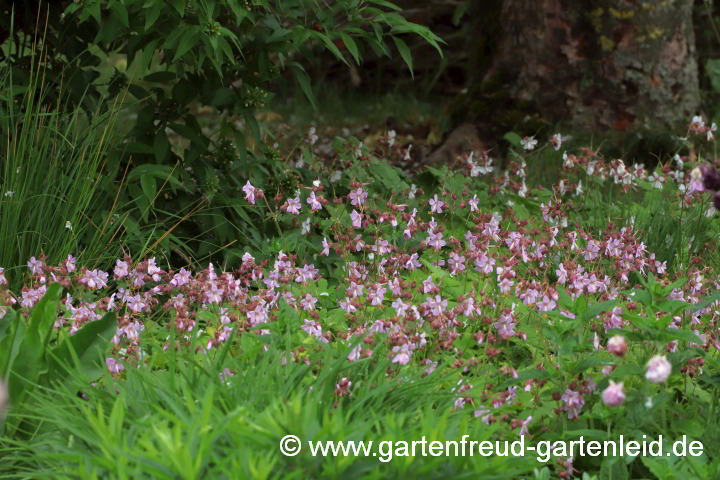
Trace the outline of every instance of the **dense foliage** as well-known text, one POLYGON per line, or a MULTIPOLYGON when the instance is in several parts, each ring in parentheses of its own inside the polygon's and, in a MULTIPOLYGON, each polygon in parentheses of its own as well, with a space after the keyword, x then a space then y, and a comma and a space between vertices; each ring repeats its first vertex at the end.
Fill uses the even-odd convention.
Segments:
MULTIPOLYGON (((348 65, 360 63, 367 55, 391 55, 393 50, 412 68, 412 57, 404 39, 409 35, 419 35, 439 50, 441 40, 425 27, 407 21, 392 3, 382 0, 344 0, 320 5, 315 1, 221 0, 86 0, 61 2, 38 14, 36 25, 32 6, 18 6, 20 22, 13 26, 12 18, 5 19, 7 31, 22 29, 4 43, 10 53, 2 66, 12 69, 17 92, 33 83, 27 67, 38 62, 37 51, 26 46, 39 38, 45 48, 42 56, 43 76, 48 85, 42 101, 53 104, 84 107, 88 112, 112 110, 118 101, 129 105, 135 114, 124 117, 122 128, 128 130, 126 142, 115 146, 102 175, 112 181, 101 183, 108 211, 116 198, 117 182, 124 179, 126 187, 116 200, 133 207, 123 225, 138 239, 146 226, 154 229, 152 242, 163 242, 195 258, 208 258, 235 238, 238 230, 255 229, 234 199, 249 174, 284 180, 281 167, 273 166, 273 150, 249 147, 268 140, 254 114, 278 93, 286 95, 292 79, 312 103, 316 102, 303 61, 324 48, 348 65), (211 127, 201 124, 197 104, 219 115, 211 127), (111 61, 120 54, 124 60, 119 64, 111 61), (158 194, 165 184, 173 191, 158 194)), ((225 251, 223 262, 239 262, 225 251)), ((273 189, 283 189, 280 181, 273 189)))
MULTIPOLYGON (((34 401, 18 401, 5 426, 7 451, 6 471, 51 472, 84 476, 194 478, 206 475, 223 478, 326 477, 406 476, 451 478, 471 471, 483 478, 678 478, 714 478, 719 471, 717 425, 718 367, 718 283, 713 196, 720 176, 699 157, 676 157, 654 171, 602 158, 587 148, 561 153, 562 138, 556 135, 539 151, 536 139, 510 137, 517 145, 507 171, 499 172, 488 155, 468 156, 454 168, 431 168, 412 179, 353 138, 337 138, 333 146, 345 168, 310 180, 288 196, 271 198, 249 180, 243 187, 243 209, 276 224, 278 239, 243 253, 241 266, 231 271, 168 269, 150 260, 117 259, 111 272, 80 266, 72 255, 55 267, 34 256, 27 264, 31 280, 19 295, 5 289, 2 297, 13 312, 4 317, 4 345, 38 341, 61 352, 20 362, 21 349, 5 349, 11 403, 26 392, 12 388, 14 379, 55 377, 57 388, 30 393, 34 401), (515 440, 524 434, 529 442, 664 436, 668 441, 686 436, 705 445, 701 456, 630 457, 572 457, 559 451, 541 465, 532 457, 396 458, 388 463, 364 456, 281 457, 276 445, 288 432, 312 440, 408 440, 423 437, 515 440), (103 360, 107 373, 99 377, 92 355, 81 356, 87 329, 111 320, 117 312, 117 328, 103 360), (534 182, 547 163, 561 163, 562 175, 547 188, 534 182), (650 202, 663 208, 663 225, 643 213, 650 202), (22 316, 30 318, 24 339, 22 316)), ((392 133, 380 141, 386 158, 405 156, 392 133)), ((690 140, 702 147, 711 128, 694 118, 690 140)), ((308 138, 310 156, 317 137, 308 138)))

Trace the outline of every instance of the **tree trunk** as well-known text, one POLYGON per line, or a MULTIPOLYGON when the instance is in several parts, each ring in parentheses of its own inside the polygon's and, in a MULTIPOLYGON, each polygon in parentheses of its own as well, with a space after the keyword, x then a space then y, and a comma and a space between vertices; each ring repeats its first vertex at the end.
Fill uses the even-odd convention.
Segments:
POLYGON ((481 90, 486 92, 491 85, 500 85, 515 104, 530 105, 547 120, 572 123, 573 128, 627 130, 647 126, 672 128, 687 123, 699 107, 698 67, 695 55, 695 42, 692 23, 693 0, 503 0, 500 19, 500 32, 492 66, 483 78, 481 90))

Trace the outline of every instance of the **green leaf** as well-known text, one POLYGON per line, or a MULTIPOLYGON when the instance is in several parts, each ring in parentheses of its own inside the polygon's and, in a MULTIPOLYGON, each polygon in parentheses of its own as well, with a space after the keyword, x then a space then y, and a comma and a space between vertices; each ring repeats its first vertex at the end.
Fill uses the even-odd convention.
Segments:
POLYGON ((188 29, 185 34, 181 37, 180 41, 177 46, 175 54, 173 58, 173 62, 177 61, 181 57, 199 43, 200 39, 200 34, 199 27, 195 26, 188 29))
POLYGON ((233 208, 240 217, 248 223, 248 224, 253 225, 253 223, 251 219, 245 210, 245 207, 239 202, 241 201, 237 201, 233 203, 233 208))
POLYGON ((392 38, 401 56, 410 70, 412 78, 414 78, 413 66, 412 55, 409 48, 405 42, 401 39, 397 37, 393 36, 392 38))
POLYGON ((26 331, 26 327, 24 322, 15 310, 10 309, 2 319, 10 325, 3 331, 3 336, 0 342, 0 378, 7 378, 8 374, 17 355, 24 338, 26 331))
POLYGON ((155 137, 153 143, 153 149, 154 153, 157 163, 161 164, 164 163, 170 151, 170 145, 166 134, 163 128, 156 132, 155 137))
POLYGON ((57 316, 57 309, 62 291, 62 284, 54 283, 49 286, 44 296, 33 308, 28 327, 16 356, 9 370, 8 380, 10 396, 13 403, 20 405, 26 392, 33 388, 39 377, 45 370, 47 366, 47 360, 46 351, 52 329, 57 316))
POLYGON ((311 31, 311 34, 315 37, 319 39, 324 43, 326 47, 336 58, 344 63, 349 66, 347 61, 342 53, 332 41, 329 36, 321 32, 311 31))
POLYGON ((184 14, 185 8, 185 0, 171 0, 172 5, 181 16, 185 15, 184 14))
POLYGON ((720 292, 716 292, 706 299, 702 301, 691 306, 690 310, 693 312, 700 310, 708 306, 719 299, 720 299, 720 292))
POLYGON ((121 0, 119 0, 113 3, 110 3, 109 10, 113 15, 121 24, 127 28, 130 28, 129 21, 128 12, 124 4, 121 0))
POLYGON ((145 30, 149 30, 155 23, 164 9, 165 7, 161 2, 147 9, 145 23, 145 30))
POLYGON ((340 32, 340 36, 344 43, 346 47, 355 60, 358 65, 360 64, 360 58, 358 48, 356 42, 349 35, 344 32, 340 32))
POLYGON ((294 75, 297 81, 303 92, 311 104, 313 109, 317 110, 317 107, 312 89, 310 85, 310 80, 308 76, 302 67, 298 68, 294 68, 294 75))
POLYGON ((58 381, 63 382, 68 376, 68 367, 73 365, 88 374, 92 373, 99 374, 104 373, 104 369, 99 369, 92 364, 105 352, 111 339, 116 333, 116 311, 107 312, 100 320, 89 322, 73 336, 66 337, 60 345, 50 353, 49 369, 42 379, 43 384, 48 385, 53 382, 58 381))
POLYGON ((155 72, 145 76, 142 81, 146 82, 161 83, 167 83, 173 81, 177 79, 177 75, 173 72, 167 71, 158 71, 160 72, 155 72))
POLYGON ((519 148, 521 145, 522 136, 521 138, 517 133, 513 132, 508 132, 502 137, 507 141, 511 144, 511 145, 519 148))
POLYGON ((166 180, 173 185, 185 191, 190 191, 183 183, 178 180, 172 167, 165 165, 144 164, 136 167, 128 174, 128 181, 131 182, 139 179, 143 175, 147 174, 152 175, 159 179, 166 180))
POLYGON ((573 374, 578 374, 584 372, 589 368, 592 368, 600 366, 614 365, 615 363, 613 360, 596 357, 589 357, 573 364, 570 370, 573 374))
POLYGON ((603 312, 611 311, 615 307, 619 300, 611 300, 589 306, 582 314, 582 318, 584 322, 588 321, 594 318, 599 314, 603 312))
POLYGON ((398 11, 402 11, 402 8, 388 1, 384 0, 367 0, 370 2, 368 3, 373 3, 379 5, 384 6, 393 10, 398 11))
POLYGON ((140 181, 143 192, 148 200, 151 204, 153 203, 157 193, 157 188, 156 181, 155 177, 148 174, 145 174, 140 177, 140 181))

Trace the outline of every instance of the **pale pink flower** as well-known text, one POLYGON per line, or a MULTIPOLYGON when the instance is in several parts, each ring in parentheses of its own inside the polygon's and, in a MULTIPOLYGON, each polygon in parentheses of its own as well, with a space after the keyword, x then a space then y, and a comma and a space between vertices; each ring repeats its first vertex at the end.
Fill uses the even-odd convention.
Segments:
POLYGON ((117 259, 116 261, 116 265, 114 271, 115 276, 118 278, 123 278, 129 275, 129 266, 127 262, 117 259))
POLYGON ((106 358, 106 364, 109 372, 113 374, 117 374, 122 371, 124 370, 124 366, 121 362, 117 362, 115 359, 111 358, 106 358))
POLYGON ((210 289, 204 292, 206 298, 208 303, 214 303, 218 304, 222 302, 223 290, 222 288, 218 288, 215 283, 212 283, 210 289))
POLYGON ((542 301, 537 303, 537 305, 540 311, 550 311, 554 309, 556 305, 555 301, 549 299, 547 295, 545 295, 542 301))
POLYGON ((83 277, 79 281, 85 284, 92 290, 103 288, 107 287, 108 274, 103 271, 95 269, 87 271, 83 277))
POLYGON ((351 204, 355 206, 359 206, 363 205, 369 194, 361 188, 357 188, 356 190, 350 192, 348 196, 351 200, 351 204))
POLYGON ((399 318, 400 317, 404 316, 406 311, 409 309, 409 306, 404 303, 401 299, 397 299, 392 303, 392 307, 396 309, 396 314, 399 318))
POLYGON ((31 273, 36 274, 42 274, 42 267, 44 267, 44 263, 42 261, 38 260, 37 260, 35 256, 32 256, 30 260, 27 263, 28 268, 31 270, 31 273))
POLYGON ((410 360, 411 353, 410 348, 408 344, 404 344, 401 346, 397 346, 393 347, 392 352, 396 354, 394 358, 392 359, 392 363, 398 363, 402 365, 407 364, 410 360))
POLYGON ((473 199, 468 200, 468 204, 472 213, 478 210, 479 200, 477 199, 477 195, 475 194, 473 198, 473 199))
POLYGON ((527 435, 529 435, 528 426, 529 424, 532 420, 532 416, 529 416, 527 419, 522 422, 522 426, 520 432, 518 433, 522 436, 527 435))
POLYGON ((303 310, 308 311, 315 310, 315 306, 318 300, 317 298, 313 297, 310 293, 306 293, 305 297, 300 301, 300 304, 303 308, 303 310))
POLYGON ((435 194, 433 198, 429 200, 429 204, 431 207, 431 212, 441 214, 442 212, 442 208, 443 208, 445 204, 443 201, 439 200, 437 194, 435 194))
POLYGON ((347 296, 344 301, 339 302, 340 307, 347 313, 352 313, 356 312, 356 307, 350 303, 350 300, 347 296))
POLYGON ((322 209, 322 204, 321 204, 316 196, 315 192, 311 192, 307 200, 307 202, 311 207, 311 211, 314 212, 322 209))
POLYGON ((521 138, 520 144, 522 145, 523 149, 530 151, 534 149, 538 142, 537 140, 532 137, 528 136, 527 136, 522 139, 521 138))
POLYGON ((655 355, 650 360, 647 365, 648 368, 645 376, 651 383, 661 383, 666 381, 670 375, 673 367, 664 355, 655 355))
POLYGON ((614 407, 621 405, 625 401, 624 387, 622 382, 616 383, 610 380, 609 385, 603 392, 603 401, 607 406, 614 407))
POLYGON ((298 198, 292 198, 287 200, 287 211, 292 214, 299 215, 301 206, 300 199, 298 198))
POLYGON ((251 184, 249 180, 248 180, 244 187, 243 185, 243 190, 245 194, 245 198, 249 203, 254 205, 256 202, 256 193, 257 189, 253 186, 251 184))
POLYGON ((351 214, 352 226, 355 228, 361 228, 362 226, 362 214, 358 213, 354 208, 351 214))
POLYGON ((577 418, 581 409, 584 405, 584 399, 583 395, 568 388, 560 399, 564 402, 564 410, 568 412, 568 419, 572 420, 573 418, 577 418))
POLYGON ((66 270, 67 268, 68 273, 72 272, 76 270, 76 263, 77 259, 70 254, 69 253, 68 257, 65 262, 66 270))

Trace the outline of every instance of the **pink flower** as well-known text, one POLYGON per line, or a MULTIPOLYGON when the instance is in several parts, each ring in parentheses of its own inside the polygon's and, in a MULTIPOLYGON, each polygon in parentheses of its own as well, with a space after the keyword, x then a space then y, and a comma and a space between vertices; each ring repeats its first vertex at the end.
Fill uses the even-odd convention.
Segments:
POLYGON ((409 306, 404 303, 401 299, 397 299, 392 303, 392 307, 396 309, 396 313, 398 317, 401 317, 405 315, 405 313, 409 308, 409 306))
POLYGON ((323 248, 323 249, 321 253, 322 255, 327 256, 329 255, 329 249, 332 245, 332 243, 329 243, 325 237, 324 236, 322 244, 323 248))
POLYGON ((468 200, 468 204, 472 213, 478 210, 479 199, 478 201, 476 193, 473 198, 473 199, 468 200))
POLYGON ((112 358, 106 358, 106 364, 109 372, 113 374, 116 374, 124 370, 124 365, 121 363, 112 358))
POLYGON ((175 274, 170 282, 169 281, 170 285, 177 287, 185 285, 189 283, 190 281, 191 272, 182 267, 179 272, 175 274))
POLYGON ((140 313, 147 305, 142 302, 142 296, 138 295, 126 298, 126 304, 132 311, 136 313, 140 313))
POLYGON ((480 407, 482 408, 474 411, 474 415, 477 419, 481 417, 483 422, 488 425, 489 425, 490 415, 490 410, 484 407, 480 407))
POLYGON ((554 301, 549 299, 547 295, 543 296, 543 301, 537 303, 537 305, 540 311, 550 311, 554 309, 556 305, 554 301))
POLYGON ((359 206, 363 205, 369 194, 362 189, 363 188, 359 188, 351 192, 348 196, 351 200, 351 204, 355 206, 359 206))
POLYGON ((247 181, 247 182, 243 188, 243 190, 245 194, 245 198, 249 203, 254 205, 256 202, 256 191, 257 189, 253 186, 251 185, 250 181, 247 181))
POLYGON ((0 268, 0 285, 3 285, 9 283, 4 275, 4 268, 0 268))
POLYGON ((117 259, 116 262, 116 266, 114 270, 114 273, 117 278, 122 278, 129 275, 129 267, 127 263, 127 262, 117 259))
POLYGON ((103 288, 107 287, 108 274, 98 269, 94 270, 87 271, 83 277, 79 281, 86 284, 92 290, 103 288))
POLYGON ((268 319, 268 315, 266 310, 262 305, 258 305, 254 310, 247 312, 247 316, 249 323, 253 326, 263 323, 266 323, 268 319))
POLYGON ((339 302, 340 307, 347 313, 352 313, 356 312, 356 307, 350 303, 350 300, 347 296, 344 301, 339 302))
POLYGON ((440 214, 442 213, 442 209, 445 204, 443 201, 439 200, 437 194, 435 194, 433 198, 429 200, 429 203, 431 207, 431 212, 440 214))
POLYGON ((358 360, 362 354, 362 350, 361 345, 356 345, 358 346, 354 347, 348 355, 348 361, 352 362, 358 360))
POLYGON ((215 283, 212 283, 210 289, 204 292, 207 299, 208 303, 214 303, 218 304, 222 302, 223 289, 217 287, 215 283))
POLYGON ((42 267, 44 267, 44 263, 42 261, 38 260, 37 260, 35 256, 32 256, 30 260, 27 263, 28 268, 31 270, 31 273, 36 274, 42 274, 42 267))
POLYGON ((311 192, 307 200, 307 202, 311 207, 311 211, 314 212, 322 209, 322 204, 321 204, 316 196, 315 192, 311 192))
POLYGON ((433 361, 429 359, 428 358, 425 362, 426 368, 424 372, 425 374, 429 375, 433 373, 437 367, 438 363, 433 361))
POLYGON ((581 409, 584 405, 584 399, 583 395, 568 388, 560 399, 564 402, 564 410, 568 412, 568 419, 572 420, 573 418, 577 418, 581 409))
POLYGON ((607 347, 609 352, 621 358, 626 353, 628 348, 626 343, 624 337, 619 335, 616 335, 609 339, 607 347))
POLYGON ((68 273, 76 270, 76 263, 77 259, 70 254, 69 253, 67 260, 65 261, 65 265, 68 272, 68 273))
POLYGON ((407 364, 410 360, 411 352, 408 344, 404 344, 401 346, 397 346, 393 347, 392 352, 397 354, 392 360, 392 363, 398 363, 402 365, 407 364))
POLYGON ((287 211, 292 214, 299 215, 301 206, 300 199, 298 198, 287 199, 287 211))
POLYGON ((352 226, 355 228, 361 228, 362 226, 362 214, 358 213, 354 208, 351 214, 352 226))
POLYGON ((303 308, 303 310, 308 311, 315 310, 315 306, 318 300, 317 298, 313 297, 310 293, 306 293, 305 297, 300 302, 300 304, 303 308))
POLYGON ((435 250, 439 250, 447 244, 443 239, 443 235, 439 232, 429 232, 427 241, 427 245, 434 248, 435 250))
POLYGON ((651 383, 661 383, 666 381, 670 375, 673 367, 664 355, 654 355, 647 364, 648 369, 645 376, 651 383))
POLYGON ((603 401, 607 406, 614 407, 621 405, 624 402, 625 398, 623 383, 616 383, 610 380, 609 385, 603 392, 603 401))
POLYGON ((520 432, 520 436, 529 435, 528 426, 528 425, 532 420, 532 416, 529 416, 527 419, 522 422, 522 426, 520 432))
POLYGON ((369 288, 368 293, 371 300, 373 306, 381 305, 384 299, 384 296, 386 289, 377 283, 373 288, 369 288))

